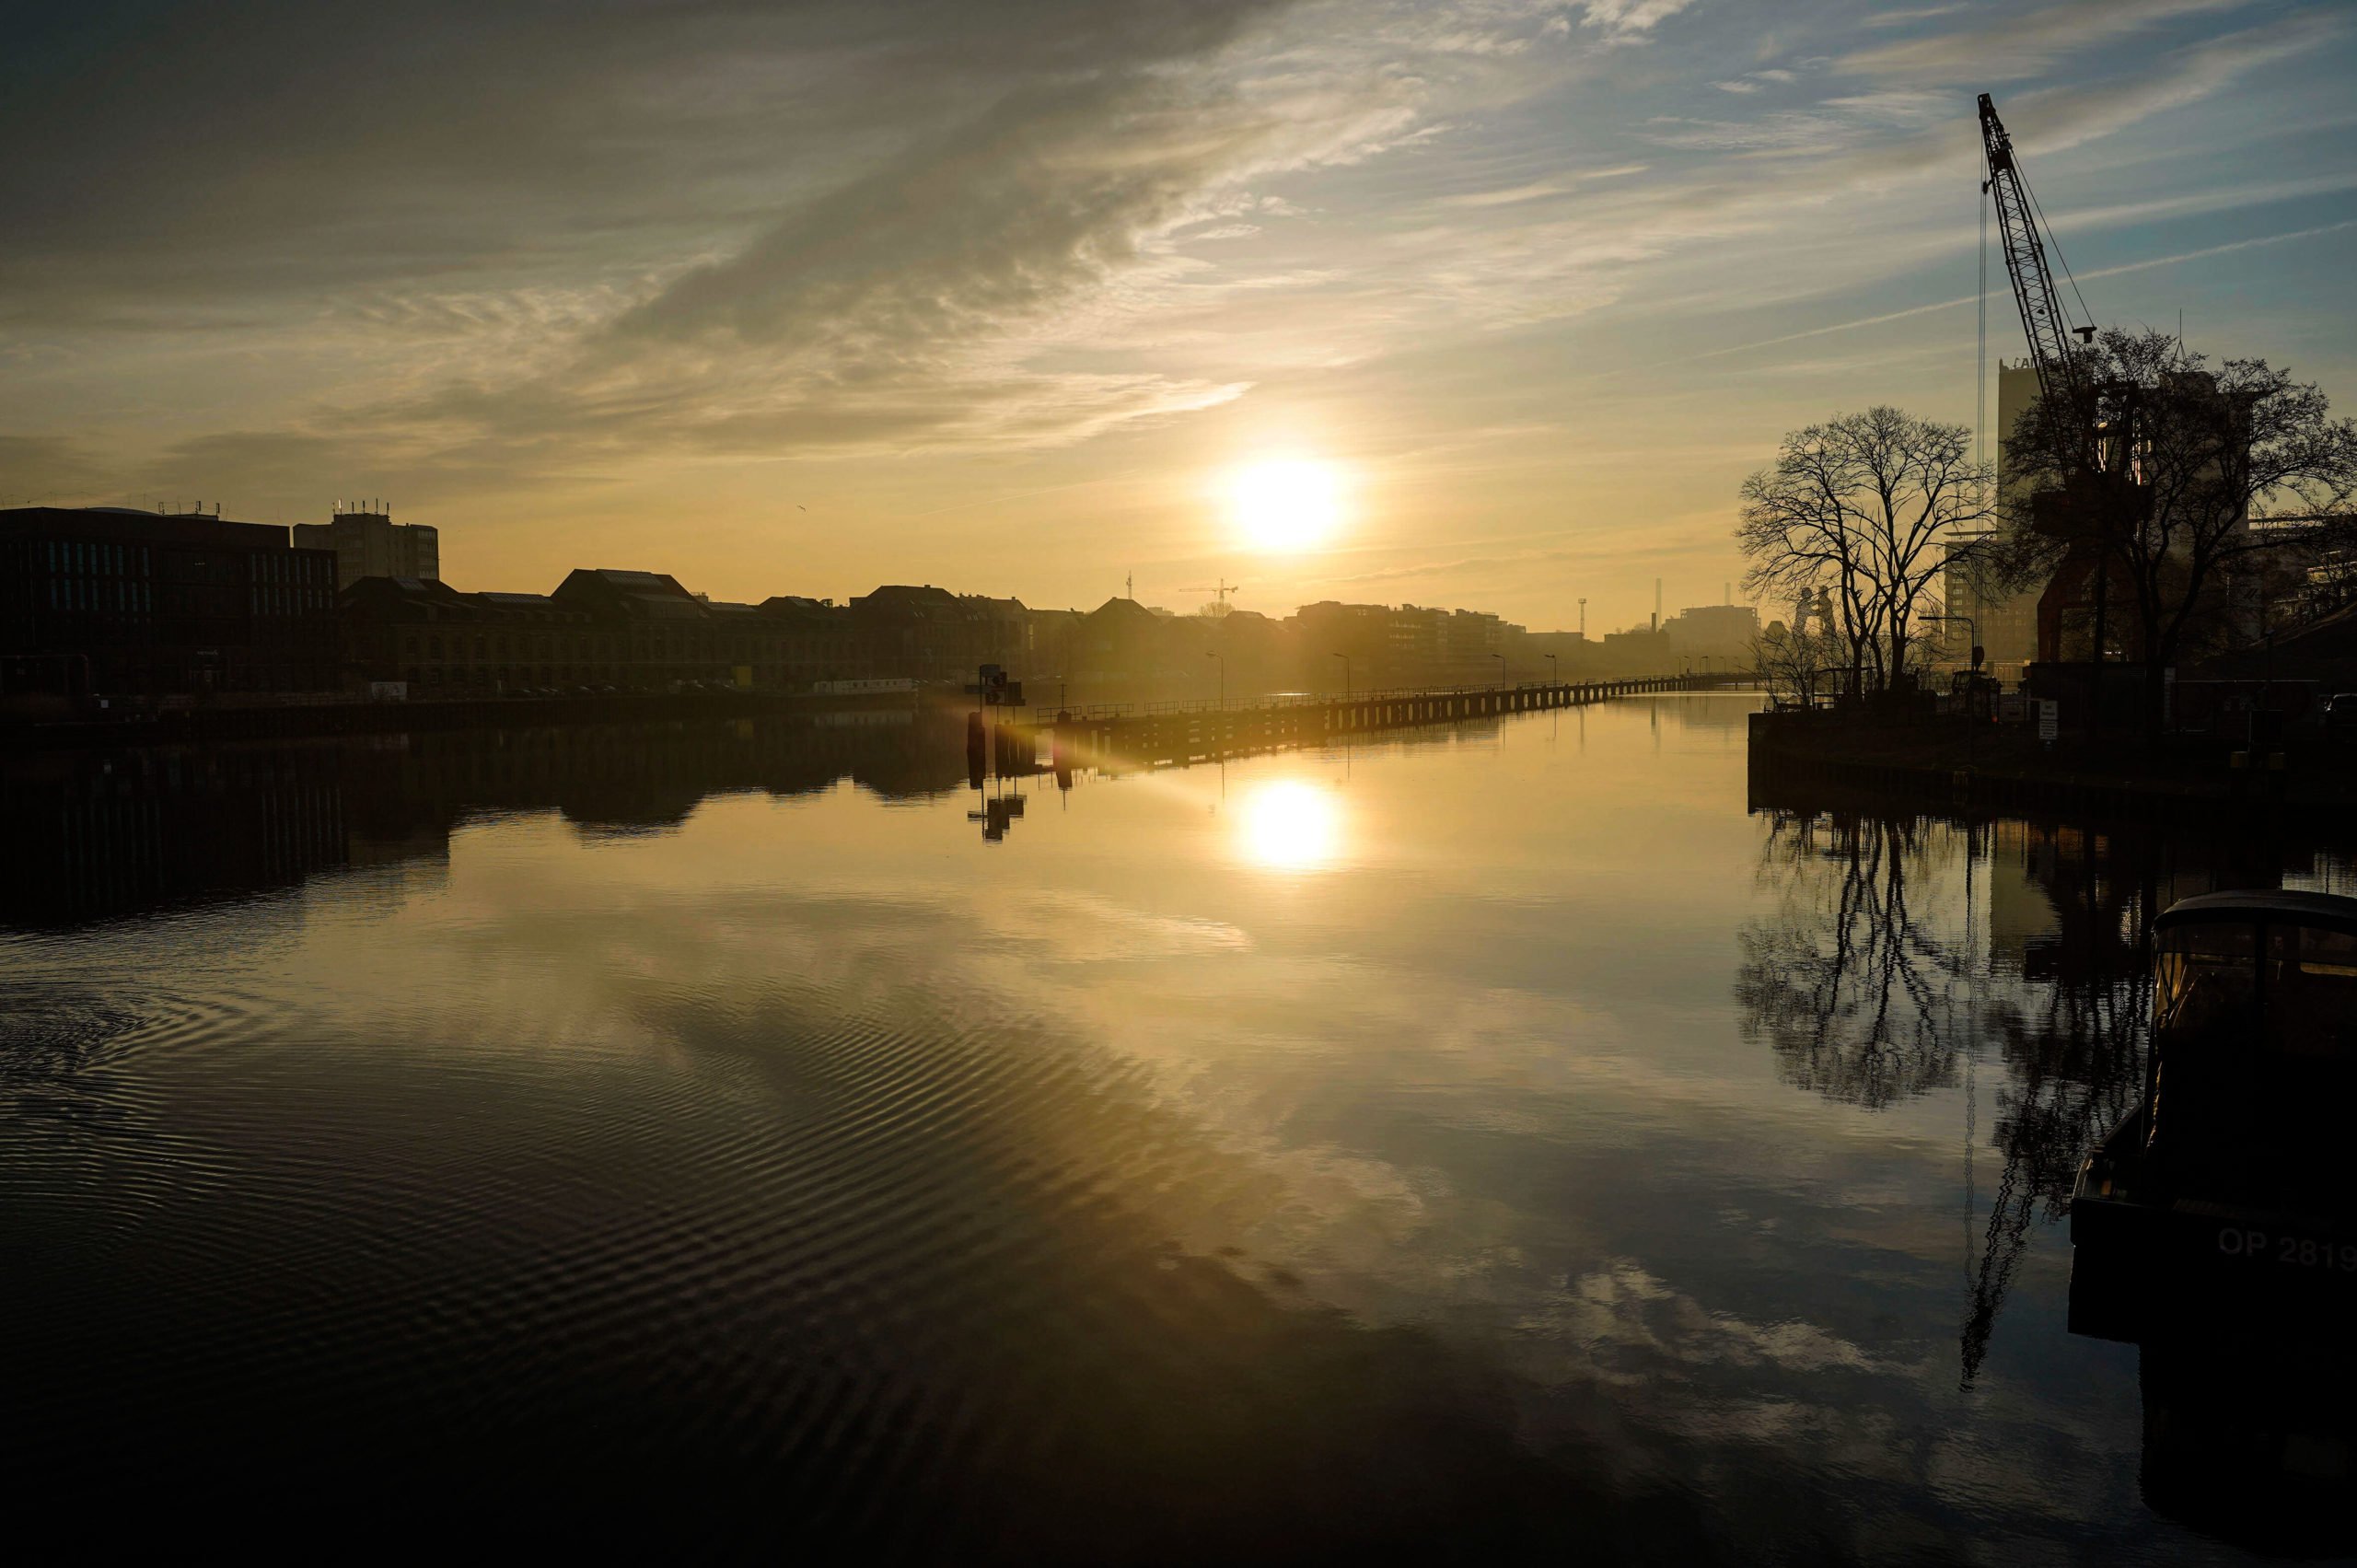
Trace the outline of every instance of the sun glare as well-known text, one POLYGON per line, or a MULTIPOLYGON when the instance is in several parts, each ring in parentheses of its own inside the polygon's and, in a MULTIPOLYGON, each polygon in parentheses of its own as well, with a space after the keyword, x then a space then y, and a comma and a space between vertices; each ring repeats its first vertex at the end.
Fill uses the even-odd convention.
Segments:
POLYGON ((1279 459, 1260 462, 1237 470, 1231 482, 1230 501, 1237 530, 1247 547, 1271 553, 1296 552, 1315 548, 1331 537, 1340 520, 1340 480, 1332 464, 1309 459, 1279 459))
POLYGON ((1298 780, 1278 780, 1260 786, 1244 801, 1240 814, 1240 850, 1244 858, 1263 868, 1283 871, 1318 870, 1332 865, 1338 855, 1341 832, 1341 811, 1333 790, 1298 780))

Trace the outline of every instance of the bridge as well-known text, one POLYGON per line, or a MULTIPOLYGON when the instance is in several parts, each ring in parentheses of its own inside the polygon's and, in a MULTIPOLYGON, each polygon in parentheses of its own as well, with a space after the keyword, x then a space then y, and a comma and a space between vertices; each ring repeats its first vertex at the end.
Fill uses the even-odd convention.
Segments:
POLYGON ((1002 726, 999 772, 1029 738, 1024 729, 1051 735, 1056 769, 1082 766, 1132 768, 1174 765, 1263 751, 1320 746, 1367 733, 1574 707, 1639 694, 1728 689, 1752 684, 1756 678, 1736 671, 1482 688, 1422 689, 1333 697, 1274 699, 1249 705, 1161 704, 1136 711, 1094 709, 1081 714, 1062 711, 1029 726, 1002 726))

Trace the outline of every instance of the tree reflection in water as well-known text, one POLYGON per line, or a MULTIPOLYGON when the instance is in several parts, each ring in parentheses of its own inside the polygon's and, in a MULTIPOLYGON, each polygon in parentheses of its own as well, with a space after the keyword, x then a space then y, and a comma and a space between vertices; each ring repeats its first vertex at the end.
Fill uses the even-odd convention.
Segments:
POLYGON ((1968 1142, 1976 1137, 1976 1069, 1992 1060, 2003 1068, 1991 1142, 2003 1161, 1995 1192, 1967 1271, 1959 1376, 1968 1387, 1978 1374, 2035 1221, 2061 1222, 2083 1156, 2131 1109, 2141 1087, 2150 973, 2149 917, 2177 899, 2223 886, 2277 885, 2296 856, 2142 833, 2105 833, 2011 820, 1958 822, 1862 810, 1777 807, 1769 809, 1759 877, 1779 890, 1775 912, 1741 931, 1736 993, 1748 1037, 1767 1041, 1787 1083, 1875 1111, 1963 1082, 1968 1142))
POLYGON ((1958 950, 1929 935, 1910 908, 1909 878, 1926 877, 1927 837, 1918 820, 1840 814, 1779 813, 1771 818, 1759 876, 1782 890, 1777 914, 1738 932, 1741 958, 1736 984, 1748 1038, 1766 1038, 1786 1081, 1830 1098, 1877 1109, 1955 1081, 1958 1034, 1953 1017, 1966 971, 1958 950))

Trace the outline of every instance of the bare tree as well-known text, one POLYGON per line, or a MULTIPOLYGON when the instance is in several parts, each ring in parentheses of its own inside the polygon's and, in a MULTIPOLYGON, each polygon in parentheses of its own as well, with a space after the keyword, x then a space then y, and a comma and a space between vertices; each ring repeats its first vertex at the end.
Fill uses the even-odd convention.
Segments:
POLYGON ((1783 598, 1817 591, 1829 597, 1850 651, 1849 696, 1906 684, 1916 615, 1934 580, 1956 555, 1970 556, 1990 547, 1984 524, 1994 515, 1991 474, 1970 458, 1971 436, 1968 427, 1923 420, 1889 406, 1878 406, 1786 435, 1774 464, 1743 482, 1738 541, 1751 563, 1746 585, 1758 594, 1783 598))
POLYGON ((2136 657, 2145 667, 2145 725, 2158 724, 2165 669, 2187 655, 2233 640, 2227 591, 2234 582, 2262 577, 2264 558, 2292 550, 2314 550, 2346 531, 2357 479, 2357 423, 2332 419, 2324 393, 2258 359, 2230 359, 2215 365, 2165 331, 2109 329, 2081 354, 2091 398, 2043 397, 2022 415, 2006 446, 2006 477, 2028 502, 2010 508, 2003 532, 2014 576, 2033 580, 2076 563, 2096 577, 2095 604, 2099 616, 2116 593, 2126 599, 2136 657), (2258 516, 2271 510, 2293 520, 2271 524, 2258 516))

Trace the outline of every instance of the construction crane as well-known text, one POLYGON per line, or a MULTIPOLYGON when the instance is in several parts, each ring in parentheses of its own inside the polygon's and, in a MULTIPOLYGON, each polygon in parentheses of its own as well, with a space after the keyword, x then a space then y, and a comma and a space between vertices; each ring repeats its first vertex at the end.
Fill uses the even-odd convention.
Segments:
POLYGON ((2020 173, 2009 134, 1996 112, 1991 94, 1979 95, 1978 107, 1987 172, 1982 190, 1992 198, 2007 269, 2042 392, 2048 399, 2067 399, 2072 407, 2085 407, 2088 390, 2070 338, 2075 335, 2083 345, 2093 337, 2094 325, 2073 323, 2055 286, 2035 200, 2020 173))
MULTIPOLYGON (((1990 196, 1998 220, 2005 261, 2045 403, 2068 410, 2079 431, 2066 470, 2029 497, 2033 528, 2069 546, 2037 606, 2038 658, 2059 659, 2064 611, 2083 605, 2090 611, 2090 663, 2102 663, 2107 640, 2111 557, 2121 536, 2136 525, 2151 499, 2142 492, 2135 457, 2142 389, 2123 381, 2094 382, 2084 350, 2096 331, 2093 321, 2073 321, 2055 285, 2038 203, 2021 173, 2012 143, 1989 94, 1980 94, 1977 102, 1987 174, 1982 189, 1990 196)), ((2100 701, 2086 703, 2090 735, 2099 723, 2100 701)))
POLYGON ((1188 594, 1211 592, 1215 594, 1218 608, 1215 613, 1222 615, 1226 614, 1226 598, 1229 593, 1240 590, 1241 585, 1225 582, 1223 575, 1219 583, 1213 587, 1179 587, 1176 592, 1188 594))

